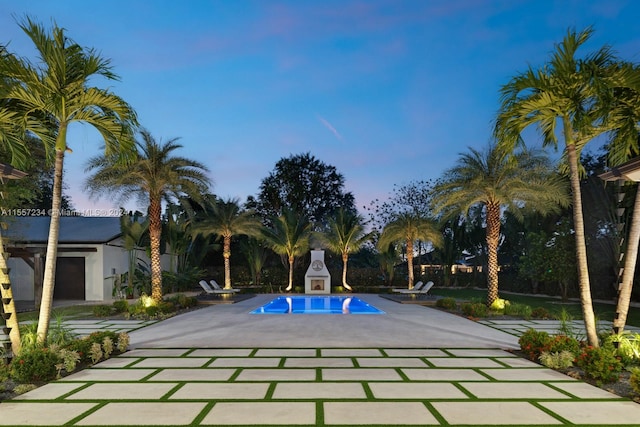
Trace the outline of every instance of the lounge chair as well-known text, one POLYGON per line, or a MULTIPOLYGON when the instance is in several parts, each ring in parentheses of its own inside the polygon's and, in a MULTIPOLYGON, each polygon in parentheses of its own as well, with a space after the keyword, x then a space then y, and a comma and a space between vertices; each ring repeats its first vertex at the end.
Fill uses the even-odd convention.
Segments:
POLYGON ((216 284, 214 280, 210 286, 205 280, 201 280, 200 279, 199 284, 202 288, 207 294, 227 294, 237 292, 239 291, 234 289, 233 290, 229 290, 221 289, 217 283, 216 284), (215 286, 212 284, 215 283, 215 286))
POLYGON ((393 292, 414 294, 419 292, 423 286, 424 285, 422 281, 420 281, 416 283, 412 289, 400 288, 398 288, 392 289, 393 292))
POLYGON ((238 289, 227 289, 220 287, 220 285, 213 279, 209 282, 212 288, 215 293, 231 293, 240 292, 240 290, 238 289))
POLYGON ((419 293, 421 295, 427 295, 432 287, 434 286, 434 282, 430 281, 428 281, 422 288, 419 293))

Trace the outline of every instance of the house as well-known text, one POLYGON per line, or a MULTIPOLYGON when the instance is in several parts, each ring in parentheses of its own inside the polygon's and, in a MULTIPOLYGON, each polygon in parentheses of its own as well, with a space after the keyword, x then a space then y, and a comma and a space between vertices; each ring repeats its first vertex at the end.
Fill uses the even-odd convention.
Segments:
MULTIPOLYGON (((128 270, 128 252, 124 249, 119 217, 99 217, 61 216, 60 225, 54 296, 54 300, 108 301, 113 299, 114 278, 128 270)), ((41 297, 47 239, 49 231, 50 216, 24 216, 22 217, 4 217, 7 229, 2 232, 5 239, 5 251, 11 255, 7 261, 15 300, 21 301, 39 301, 41 297)), ((138 257, 148 262, 148 258, 143 250, 138 250, 138 257)), ((169 266, 169 255, 163 255, 163 267, 169 266)))

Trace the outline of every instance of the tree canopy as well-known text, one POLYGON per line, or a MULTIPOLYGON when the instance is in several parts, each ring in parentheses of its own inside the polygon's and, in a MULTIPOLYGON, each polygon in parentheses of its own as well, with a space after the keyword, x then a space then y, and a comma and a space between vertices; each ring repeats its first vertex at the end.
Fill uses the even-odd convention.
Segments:
POLYGON ((339 208, 355 212, 354 199, 352 193, 344 191, 344 178, 342 174, 338 173, 335 167, 324 163, 308 153, 282 158, 277 162, 273 171, 262 181, 256 203, 256 209, 263 218, 280 216, 285 209, 290 209, 307 218, 315 225, 324 223, 329 215, 339 208))

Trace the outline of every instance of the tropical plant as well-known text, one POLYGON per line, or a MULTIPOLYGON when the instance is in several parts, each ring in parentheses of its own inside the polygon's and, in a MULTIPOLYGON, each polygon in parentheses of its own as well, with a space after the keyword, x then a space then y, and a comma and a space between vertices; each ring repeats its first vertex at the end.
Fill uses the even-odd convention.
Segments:
POLYGON ((579 32, 570 29, 561 43, 557 44, 548 63, 538 70, 531 68, 517 75, 501 88, 502 103, 496 124, 496 133, 502 146, 512 147, 520 141, 522 131, 531 125, 537 125, 543 135, 545 146, 551 145, 557 147, 560 139, 564 144, 564 156, 568 164, 573 206, 573 226, 575 233, 578 276, 583 315, 588 341, 593 346, 599 346, 597 335, 590 286, 579 174, 579 159, 581 149, 594 138, 611 130, 607 115, 610 111, 612 85, 619 80, 621 68, 615 65, 617 60, 607 45, 581 59, 576 57, 578 49, 588 41, 593 32, 591 27, 579 32))
POLYGON ((442 237, 434 222, 416 213, 405 212, 396 215, 392 221, 386 225, 381 234, 378 241, 378 249, 385 250, 391 244, 397 242, 401 242, 405 245, 408 270, 408 289, 412 289, 414 282, 413 262, 414 252, 414 242, 419 241, 431 242, 435 247, 441 244, 442 237))
POLYGON ((263 238, 273 251, 286 258, 288 265, 289 272, 288 285, 285 290, 290 292, 293 287, 293 280, 294 264, 295 258, 309 250, 309 240, 311 233, 311 224, 305 216, 301 216, 289 209, 284 209, 282 214, 275 218, 271 218, 270 225, 263 230, 263 238))
POLYGON ((347 266, 350 253, 358 252, 362 246, 371 239, 373 233, 366 233, 362 217, 350 211, 340 208, 336 212, 328 221, 328 231, 315 234, 320 243, 336 254, 341 255, 343 264, 342 279, 342 284, 348 291, 353 289, 347 282, 347 266))
POLYGON ((241 210, 238 199, 218 200, 214 199, 209 201, 208 206, 209 209, 205 209, 203 218, 196 222, 193 227, 193 233, 205 236, 216 235, 223 239, 223 252, 225 279, 224 289, 232 289, 230 264, 231 250, 231 243, 232 237, 238 235, 259 236, 262 230, 262 224, 252 210, 241 210))
POLYGON ((541 213, 550 212, 568 203, 566 188, 563 180, 552 172, 550 161, 542 152, 522 150, 511 153, 493 144, 484 153, 470 147, 470 153, 461 154, 456 166, 446 171, 442 180, 434 188, 434 211, 447 218, 460 214, 466 214, 475 206, 483 206, 485 213, 487 256, 487 305, 490 306, 498 297, 498 251, 502 213, 506 209, 521 220, 523 210, 534 210, 541 213))
POLYGON ((182 147, 174 138, 163 143, 157 142, 147 130, 140 130, 141 139, 136 142, 138 158, 126 166, 113 155, 103 155, 90 158, 85 169, 90 174, 85 183, 85 187, 91 195, 114 194, 121 200, 125 200, 134 195, 148 203, 148 210, 151 262, 151 298, 158 304, 162 299, 162 270, 160 262, 162 225, 161 210, 162 200, 176 198, 187 195, 196 200, 208 190, 209 180, 206 175, 207 169, 203 164, 183 157, 175 156, 174 152, 182 147))
POLYGON ((67 37, 65 30, 54 24, 50 32, 27 17, 19 26, 31 40, 39 55, 39 63, 12 55, 4 56, 0 63, 0 74, 5 82, 0 101, 3 110, 13 112, 15 121, 24 131, 28 131, 42 141, 47 151, 53 150, 55 157, 53 195, 50 228, 46 252, 42 300, 38 325, 38 339, 44 343, 48 331, 54 288, 62 190, 62 178, 65 153, 71 151, 67 144, 67 132, 70 125, 75 122, 88 123, 100 133, 105 143, 105 154, 123 160, 131 157, 133 150, 132 130, 138 123, 133 110, 125 101, 108 90, 88 86, 94 77, 103 77, 110 80, 118 79, 111 69, 110 61, 100 56, 95 50, 82 47, 67 37))
POLYGON ((127 283, 126 288, 128 294, 133 295, 135 273, 138 262, 138 258, 137 254, 138 250, 144 246, 145 241, 148 237, 149 222, 148 218, 142 219, 142 213, 138 211, 134 213, 124 214, 120 216, 120 224, 123 240, 123 248, 127 251, 128 263, 128 271, 124 277, 127 283))
POLYGON ((241 250, 247 260, 248 266, 252 276, 253 284, 257 287, 261 287, 262 274, 262 270, 267 260, 268 249, 264 247, 261 241, 256 238, 250 238, 240 243, 241 250))

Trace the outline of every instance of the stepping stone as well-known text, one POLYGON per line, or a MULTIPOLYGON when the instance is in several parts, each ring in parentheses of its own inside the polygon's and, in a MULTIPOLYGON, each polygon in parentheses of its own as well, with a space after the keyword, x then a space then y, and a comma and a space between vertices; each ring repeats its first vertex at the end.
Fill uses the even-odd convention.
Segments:
POLYGON ((334 369, 328 368, 330 369, 322 369, 322 381, 346 381, 353 380, 360 381, 383 380, 388 380, 401 381, 402 379, 398 373, 394 369, 374 368, 354 368, 334 369))
POLYGON ((464 402, 433 402, 432 405, 449 424, 453 425, 460 424, 476 426, 485 425, 511 425, 520 426, 533 424, 534 425, 545 425, 562 424, 562 422, 541 410, 528 402, 464 402))
POLYGON ((337 402, 324 402, 324 416, 325 424, 330 425, 382 425, 386 426, 401 425, 441 425, 438 421, 422 403, 416 402, 355 402, 351 403, 337 402))
POLYGON ((178 403, 170 402, 142 402, 122 403, 118 402, 116 403, 109 403, 76 423, 76 425, 106 426, 129 425, 163 425, 167 426, 190 425, 194 420, 206 406, 206 402, 182 402, 178 403))
POLYGON ((251 349, 197 349, 186 355, 189 357, 248 357, 253 350, 251 349))
POLYGON ((390 357, 448 357, 449 355, 445 352, 441 350, 437 349, 384 349, 383 351, 390 357))
POLYGON ((504 366, 491 359, 485 358, 470 358, 456 357, 454 358, 429 358, 428 361, 432 364, 437 367, 451 367, 474 368, 499 367, 503 367, 504 366))
POLYGON ((208 366, 213 368, 226 367, 276 367, 280 364, 281 358, 218 358, 209 365, 208 366))
POLYGON ((417 381, 489 381, 488 378, 473 370, 469 369, 415 369, 410 368, 406 369, 402 369, 402 371, 410 380, 417 381))
POLYGON ((96 403, 71 403, 67 402, 59 403, 48 403, 14 402, 9 401, 0 403, 0 426, 7 426, 50 425, 63 425, 87 411, 96 406, 96 403))
POLYGON ((251 399, 253 400, 264 399, 269 387, 269 383, 257 383, 253 384, 249 383, 187 383, 168 398, 174 400, 178 399, 193 400, 225 400, 229 399, 238 400, 244 400, 251 399))
POLYGON ((417 367, 428 368, 429 366, 424 360, 416 358, 358 358, 357 361, 360 367, 417 367))
POLYGON ((116 400, 158 400, 166 394, 178 384, 174 383, 127 383, 119 382, 117 383, 100 383, 94 384, 67 397, 66 400, 107 400, 111 401, 116 400))
POLYGON ((383 357, 379 350, 373 349, 322 349, 321 352, 322 357, 383 357))
POLYGON ((237 371, 234 369, 211 369, 207 368, 199 369, 173 369, 164 369, 148 379, 148 381, 226 381, 237 371))
POLYGON ((640 405, 632 401, 627 400, 623 401, 597 402, 592 401, 588 402, 575 401, 569 402, 539 402, 539 404, 575 424, 584 424, 591 425, 600 424, 609 426, 630 424, 630 420, 635 420, 636 424, 640 419, 640 405))
POLYGON ((353 367, 354 365, 350 358, 286 358, 284 366, 288 368, 305 367, 312 368, 310 367, 315 367, 319 368, 324 367, 353 367))
POLYGON ((52 382, 54 383, 49 383, 35 389, 24 394, 14 397, 13 400, 51 400, 56 399, 73 391, 85 385, 84 384, 72 383, 68 383, 52 382))
POLYGON ((416 399, 420 400, 431 399, 468 399, 470 398, 454 385, 449 383, 409 383, 405 382, 399 383, 381 383, 369 382, 368 384, 373 394, 376 399, 416 399))
POLYGON ((136 381, 146 377, 155 372, 155 369, 129 369, 107 368, 102 368, 100 369, 87 369, 67 376, 60 379, 59 381, 136 381))
POLYGON ((541 383, 528 383, 520 382, 515 387, 513 383, 480 382, 470 383, 461 382, 459 384, 475 396, 482 399, 570 399, 570 396, 564 394, 541 383))
POLYGON ((255 357, 317 357, 316 349, 260 349, 256 352, 255 357))
POLYGON ((171 357, 155 357, 153 358, 147 358, 142 360, 134 365, 135 368, 173 368, 202 367, 211 360, 208 358, 193 358, 171 357))
POLYGON ((346 382, 332 383, 325 382, 321 383, 277 383, 272 399, 366 399, 366 394, 361 383, 348 383, 346 382))
POLYGON ((236 379, 236 381, 314 381, 316 378, 316 369, 243 369, 236 379))
POLYGON ((201 422, 201 425, 274 425, 280 426, 293 425, 316 425, 316 411, 314 402, 262 402, 232 403, 223 402, 216 404, 201 422))

